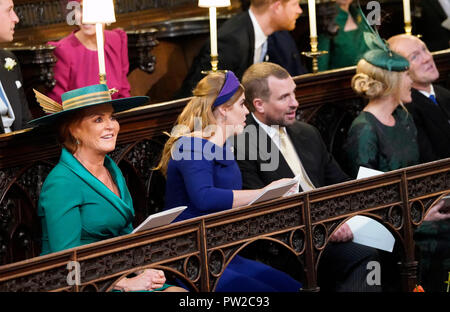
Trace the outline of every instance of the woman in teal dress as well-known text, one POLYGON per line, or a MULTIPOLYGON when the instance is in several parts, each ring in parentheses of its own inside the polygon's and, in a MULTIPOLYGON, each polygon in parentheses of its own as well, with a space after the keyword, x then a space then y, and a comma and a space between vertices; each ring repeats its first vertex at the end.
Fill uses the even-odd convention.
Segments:
POLYGON ((412 81, 408 74, 409 62, 401 56, 391 51, 378 35, 366 33, 365 38, 370 49, 358 63, 355 75, 352 80, 352 87, 355 92, 368 99, 368 103, 359 115, 353 122, 349 130, 344 148, 347 154, 350 174, 356 176, 360 166, 375 169, 385 172, 418 164, 420 160, 417 138, 417 130, 411 116, 402 104, 411 102, 411 93, 412 81))
MULTIPOLYGON (((31 125, 53 125, 57 127, 62 150, 60 160, 46 178, 41 191, 38 206, 38 212, 42 225, 42 251, 43 255, 131 233, 133 229, 132 224, 134 217, 133 203, 124 178, 119 168, 107 154, 114 150, 120 126, 113 114, 148 102, 148 97, 136 97, 113 100, 106 85, 100 84, 73 90, 62 94, 62 106, 43 95, 38 95, 38 100, 48 115, 31 121, 31 125)), ((160 270, 148 269, 131 278, 124 278, 117 282, 113 289, 128 291, 148 290, 153 291, 179 291, 179 288, 165 284, 164 272, 160 270)))
POLYGON ((328 53, 323 55, 318 58, 318 65, 320 71, 356 65, 360 58, 369 49, 364 41, 363 32, 367 30, 362 22, 362 17, 358 10, 352 4, 353 0, 336 0, 336 4, 338 12, 334 20, 337 27, 337 32, 333 34, 323 32, 318 35, 318 49, 321 51, 328 51, 328 53))

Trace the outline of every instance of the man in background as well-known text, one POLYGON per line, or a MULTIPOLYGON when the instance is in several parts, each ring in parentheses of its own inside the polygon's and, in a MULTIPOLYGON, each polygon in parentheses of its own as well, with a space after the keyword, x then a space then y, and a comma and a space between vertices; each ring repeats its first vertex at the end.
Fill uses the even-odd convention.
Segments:
POLYGON ((421 161, 426 162, 450 157, 450 91, 434 83, 439 77, 439 73, 434 62, 433 57, 424 42, 414 36, 402 34, 391 37, 388 41, 391 49, 409 60, 410 66, 409 72, 410 76, 413 81, 412 98, 412 102, 405 105, 408 110, 412 115, 418 131, 418 137, 419 149, 421 156, 421 161))
MULTIPOLYGON (((291 75, 296 76, 307 72, 301 63, 301 57, 294 39, 288 31, 295 30, 296 21, 302 11, 298 0, 251 0, 249 9, 232 17, 219 28, 217 38, 219 61, 218 65, 219 69, 233 71, 236 75, 240 79, 247 68, 252 64, 268 60, 279 64, 289 71, 291 75)), ((204 76, 201 72, 211 70, 210 41, 208 40, 194 60, 181 88, 175 97, 183 97, 192 96, 192 90, 204 76)))
MULTIPOLYGON (((13 53, 0 49, 0 134, 19 130, 26 127, 26 122, 31 119, 31 115, 23 88, 22 77, 20 67, 17 59, 13 53)), ((19 20, 14 10, 14 5, 12 0, 0 0, 0 43, 4 43, 13 41, 14 29, 19 20)))

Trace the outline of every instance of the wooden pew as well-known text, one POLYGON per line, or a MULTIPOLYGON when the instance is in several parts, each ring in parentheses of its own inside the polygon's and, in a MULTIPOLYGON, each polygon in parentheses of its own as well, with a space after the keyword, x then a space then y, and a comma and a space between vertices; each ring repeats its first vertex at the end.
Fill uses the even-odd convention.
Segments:
MULTIPOLYGON (((51 129, 27 129, 16 133, 0 135, 0 265, 11 263, 37 256, 40 252, 40 222, 36 215, 36 207, 43 181, 58 159, 60 150, 56 143, 55 135, 51 129)), ((169 131, 188 99, 150 105, 119 114, 118 118, 121 126, 116 149, 111 155, 124 173, 133 198, 136 215, 135 225, 144 220, 149 214, 157 212, 163 208, 165 184, 164 178, 158 172, 152 171, 158 160, 166 137, 162 132, 169 131)), ((296 93, 300 103, 298 114, 299 119, 309 122, 318 127, 327 144, 336 156, 342 153, 336 142, 344 138, 349 125, 342 116, 353 116, 363 104, 351 90, 349 84, 355 69, 352 67, 313 75, 304 75, 294 79, 297 85, 296 93)), ((450 50, 434 54, 441 73, 440 83, 448 83, 450 50)), ((431 175, 435 167, 424 166, 421 172, 425 172, 429 168, 431 175)), ((429 194, 430 198, 440 194, 434 192, 429 194)))
POLYGON ((265 240, 277 245, 299 260, 305 270, 304 291, 318 291, 316 278, 318 262, 330 236, 338 225, 355 215, 365 215, 382 223, 393 233, 400 251, 401 277, 404 291, 411 291, 416 284, 417 262, 414 256, 413 230, 422 222, 428 208, 450 190, 450 158, 435 162, 394 171, 372 178, 335 185, 296 195, 251 206, 234 209, 192 219, 136 234, 132 234, 56 253, 11 264, 0 266, 0 291, 109 291, 119 279, 136 270, 150 267, 164 269, 168 275, 180 279, 193 291, 213 291, 225 267, 237 253, 258 241, 265 240), (80 284, 74 285, 68 270, 75 260, 79 265, 80 284))
MULTIPOLYGON (((108 28, 121 27, 127 31, 129 42, 129 54, 130 66, 128 78, 132 95, 149 95, 153 104, 172 99, 180 87, 191 65, 193 59, 209 35, 208 9, 198 7, 198 0, 178 0, 162 1, 122 0, 115 2, 117 22, 112 24, 108 28)), ((77 28, 68 24, 66 18, 73 8, 66 9, 68 0, 14 0, 15 8, 21 22, 16 25, 14 42, 0 44, 1 48, 12 49, 19 59, 24 76, 24 86, 31 109, 35 117, 39 117, 39 109, 34 97, 33 88, 45 93, 55 84, 52 70, 55 60, 52 56, 52 49, 45 45, 49 41, 57 41, 77 28)), ((402 5, 400 0, 379 0, 382 10, 383 21, 380 32, 384 39, 403 31, 402 18, 402 5)), ((295 29, 292 34, 300 51, 310 51, 307 0, 299 0, 304 13, 298 18, 295 29)), ((231 0, 231 7, 218 9, 218 26, 234 14, 241 11, 242 0, 231 0)), ((330 20, 331 11, 322 9, 330 6, 334 0, 320 0, 317 5, 317 15, 319 30, 323 20, 330 20)), ((311 69, 310 59, 302 57, 304 65, 311 69)), ((364 9, 370 0, 361 0, 364 9)))

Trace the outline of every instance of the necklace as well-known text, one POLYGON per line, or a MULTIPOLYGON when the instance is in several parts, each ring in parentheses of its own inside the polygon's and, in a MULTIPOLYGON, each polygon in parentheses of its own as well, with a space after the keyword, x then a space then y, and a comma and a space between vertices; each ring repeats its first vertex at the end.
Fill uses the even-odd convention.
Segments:
POLYGON ((106 171, 107 175, 105 181, 103 181, 89 169, 86 165, 81 159, 81 158, 74 155, 74 156, 83 166, 88 172, 92 174, 95 178, 101 182, 109 189, 115 194, 120 197, 120 194, 117 186, 111 174, 107 168, 103 166, 103 167, 106 171))
POLYGON ((116 195, 120 196, 118 188, 109 170, 105 167, 107 174, 109 178, 109 182, 110 186, 108 188, 112 190, 116 195))

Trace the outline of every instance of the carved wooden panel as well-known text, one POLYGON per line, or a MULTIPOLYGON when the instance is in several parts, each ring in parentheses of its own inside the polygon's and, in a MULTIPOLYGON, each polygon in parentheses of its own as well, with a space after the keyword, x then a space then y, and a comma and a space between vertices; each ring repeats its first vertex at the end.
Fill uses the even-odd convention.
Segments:
POLYGON ((331 199, 311 203, 311 221, 315 222, 351 213, 363 209, 378 207, 382 205, 387 205, 401 202, 400 191, 400 186, 398 185, 390 185, 358 192, 351 194, 341 196, 337 196, 331 199))
POLYGON ((61 290, 78 291, 102 291, 110 289, 117 280, 136 269, 150 267, 163 268, 170 275, 181 279, 194 290, 214 290, 221 275, 232 257, 260 240, 272 242, 273 254, 277 253, 276 245, 298 256, 299 266, 304 265, 306 279, 305 290, 317 289, 315 276, 320 254, 325 247, 331 234, 340 223, 357 214, 370 216, 383 223, 394 233, 402 253, 401 262, 404 289, 409 291, 414 284, 417 271, 417 262, 414 258, 412 235, 413 228, 422 222, 424 213, 437 198, 450 191, 449 187, 427 189, 423 191, 420 199, 409 198, 406 189, 409 181, 431 178, 450 172, 450 159, 407 168, 369 179, 348 182, 261 204, 217 213, 173 224, 145 232, 124 236, 21 262, 0 266, 0 290, 11 291, 61 290), (68 271, 66 265, 71 259, 80 262, 81 285, 75 286, 67 285, 68 271), (323 210, 323 205, 328 206, 330 211, 323 210))
POLYGON ((222 245, 238 243, 264 234, 269 228, 273 231, 285 231, 302 224, 301 211, 301 207, 293 207, 291 208, 267 213, 242 220, 218 225, 206 228, 207 246, 209 248, 213 248, 222 245))
MULTIPOLYGON (((205 290, 214 288, 224 266, 236 252, 241 251, 258 240, 269 240, 301 258, 306 268, 306 289, 316 289, 315 266, 320 252, 326 245, 329 236, 343 220, 358 213, 369 214, 387 224, 399 239, 404 250, 403 265, 407 273, 405 290, 414 280, 414 263, 412 230, 419 225, 433 201, 449 191, 450 159, 408 168, 363 181, 354 181, 319 189, 268 203, 223 212, 133 236, 128 236, 77 248, 56 256, 38 257, 26 263, 16 261, 38 255, 40 250, 35 249, 40 224, 35 215, 36 202, 45 177, 58 159, 60 151, 55 142, 54 133, 49 129, 34 129, 20 133, 0 135, 0 289, 22 290, 105 290, 137 263, 160 266, 186 280, 195 290, 205 290), (83 277, 89 279, 77 287, 67 286, 67 262, 73 259, 82 262, 87 260, 83 277), (104 275, 96 275, 92 266, 97 262, 101 265, 96 269, 104 275)), ((161 208, 164 183, 152 170, 166 138, 162 131, 169 131, 187 100, 176 101, 151 105, 118 115, 121 127, 116 149, 111 155, 118 163, 126 178, 132 193, 138 220, 161 208)), ((339 83, 346 84, 355 69, 345 69, 338 76, 333 72, 296 78, 297 94, 302 100, 300 111, 335 105, 333 97, 344 101, 356 98, 347 89, 340 92, 332 87, 339 83)), ((436 55, 443 69, 449 73, 449 53, 436 55)), ((310 114, 311 120, 321 120, 310 114)))

